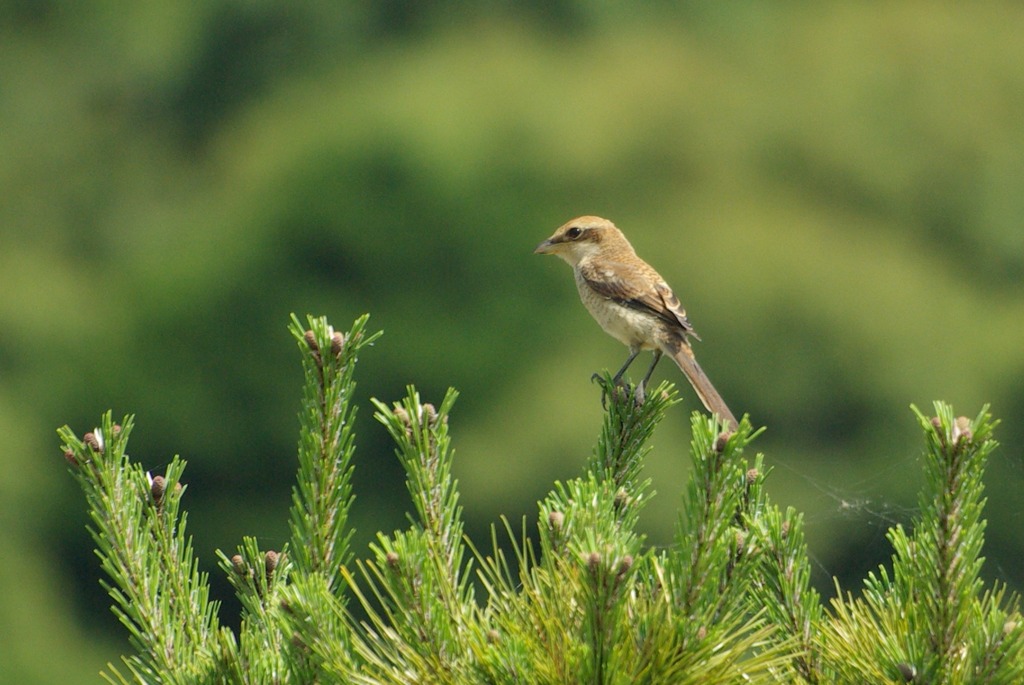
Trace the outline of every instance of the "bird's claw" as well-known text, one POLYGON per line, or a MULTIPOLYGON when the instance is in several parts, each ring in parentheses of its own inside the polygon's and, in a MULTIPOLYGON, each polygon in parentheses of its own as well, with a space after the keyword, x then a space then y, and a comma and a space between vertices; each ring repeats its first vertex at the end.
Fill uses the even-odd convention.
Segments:
POLYGON ((607 385, 603 376, 596 372, 592 374, 590 379, 592 383, 596 383, 600 386, 602 391, 601 398, 602 409, 606 410, 606 398, 608 391, 607 385))
POLYGON ((600 386, 602 391, 601 398, 602 410, 605 410, 607 407, 606 403, 608 394, 610 391, 609 385, 603 376, 595 372, 591 377, 591 382, 596 383, 600 386))
POLYGON ((615 393, 614 397, 617 399, 623 399, 632 394, 636 405, 639 406, 643 404, 645 400, 645 394, 643 384, 639 385, 634 389, 624 380, 620 378, 614 379, 609 383, 604 376, 594 373, 591 377, 591 382, 597 383, 602 388, 602 409, 607 409, 607 398, 611 393, 615 393))

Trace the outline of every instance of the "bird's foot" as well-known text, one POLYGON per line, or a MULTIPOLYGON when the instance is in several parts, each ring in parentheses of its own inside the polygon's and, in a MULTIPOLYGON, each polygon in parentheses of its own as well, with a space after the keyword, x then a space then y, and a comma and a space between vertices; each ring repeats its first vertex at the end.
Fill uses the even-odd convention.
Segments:
POLYGON ((604 410, 608 407, 606 405, 607 397, 611 389, 610 385, 601 374, 595 372, 591 377, 591 382, 596 383, 600 386, 602 391, 601 398, 602 409, 604 410))
MULTIPOLYGON (((629 395, 631 391, 629 384, 620 378, 614 378, 610 384, 602 374, 594 373, 591 377, 591 382, 597 383, 602 388, 602 395, 601 399, 602 405, 602 409, 607 409, 607 400, 610 394, 615 393, 613 396, 616 400, 621 400, 629 395)), ((643 389, 639 389, 641 393, 643 389)), ((642 405, 642 397, 640 402, 642 405)))

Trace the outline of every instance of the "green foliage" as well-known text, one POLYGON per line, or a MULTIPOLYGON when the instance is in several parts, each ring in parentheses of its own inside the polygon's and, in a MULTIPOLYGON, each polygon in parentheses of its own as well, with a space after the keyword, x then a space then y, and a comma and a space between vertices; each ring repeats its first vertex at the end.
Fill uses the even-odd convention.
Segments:
POLYGON ((662 550, 648 545, 638 529, 641 510, 653 494, 640 472, 653 430, 678 400, 673 386, 662 382, 640 405, 606 373, 600 379, 606 419, 583 476, 556 484, 540 503, 536 542, 505 520, 485 554, 465 538, 448 423, 458 393, 450 389, 438 406, 423 402, 414 387, 392 407, 375 399, 376 415, 394 441, 413 506, 408 529, 378 534, 364 560, 349 549, 355 369, 358 353, 380 334, 366 334, 364 315, 343 335, 321 318, 308 318, 308 330, 294 316, 291 328, 302 356, 305 387, 300 423, 298 483, 293 491, 292 538, 283 551, 263 550, 255 538, 245 537, 234 556, 218 555, 243 608, 239 633, 222 627, 185 531, 181 459, 172 459, 164 476, 150 476, 126 456, 131 416, 116 425, 108 412, 97 429, 81 437, 62 427, 65 456, 87 498, 93 536, 115 612, 129 630, 134 653, 124 658, 125 674, 112 664, 106 676, 112 683, 581 683, 861 683, 865 682, 1016 683, 1024 676, 1024 629, 1016 598, 999 585, 986 591, 980 578, 984 522, 981 476, 994 443, 986 410, 971 422, 940 403, 934 420, 917 413, 927 439, 926 480, 912 534, 897 525, 888 535, 894 549, 893 568, 869 575, 862 598, 836 598, 828 614, 810 584, 810 565, 801 516, 792 508, 780 509, 766 495, 764 456, 745 453, 758 434, 745 417, 734 433, 696 412, 692 417, 691 472, 673 545, 662 550))
POLYGON ((123 659, 131 679, 110 666, 110 682, 207 682, 222 655, 234 653, 234 636, 218 625, 217 604, 209 600, 208 579, 199 572, 180 504, 185 488, 180 481, 185 462, 175 457, 162 476, 152 477, 129 459, 125 450, 134 421, 128 416, 118 425, 107 411, 99 426, 79 439, 67 426, 59 430, 66 456, 84 492, 93 524, 89 527, 103 569, 109 580, 103 583, 113 600, 113 610, 127 629, 136 653, 123 659))
POLYGON ((984 505, 982 478, 987 460, 996 443, 991 436, 994 425, 985 407, 974 420, 955 416, 950 406, 936 402, 936 416, 930 419, 915 409, 928 445, 923 458, 927 483, 919 498, 919 511, 910 533, 900 525, 888 531, 894 551, 892 573, 883 568, 867 577, 863 597, 840 596, 832 602, 836 619, 825 624, 819 640, 824 661, 837 683, 889 682, 964 683, 1019 683, 1024 681, 1024 634, 1017 596, 1007 596, 1005 586, 997 583, 987 591, 980 576, 985 522, 980 516, 984 505))
POLYGON ((301 476, 293 493, 291 516, 292 540, 291 548, 297 572, 306 574, 317 573, 325 577, 332 588, 337 587, 342 566, 352 558, 349 546, 352 532, 348 525, 348 516, 353 497, 351 491, 352 458, 354 451, 353 424, 357 408, 351 403, 355 385, 353 374, 358 352, 379 337, 379 333, 368 335, 364 331, 367 315, 357 319, 347 336, 333 330, 323 318, 310 320, 307 330, 293 314, 290 330, 300 347, 305 379, 303 405, 300 415, 299 462, 301 476))

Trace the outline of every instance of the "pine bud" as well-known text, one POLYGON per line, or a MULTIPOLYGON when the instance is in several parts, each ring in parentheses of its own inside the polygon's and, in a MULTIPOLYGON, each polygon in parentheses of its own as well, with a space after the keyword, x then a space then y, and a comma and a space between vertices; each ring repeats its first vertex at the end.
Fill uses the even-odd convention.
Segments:
POLYGON ((388 567, 394 570, 397 570, 399 566, 400 558, 398 554, 394 551, 390 551, 385 555, 385 560, 388 567))
POLYGON ((745 474, 747 486, 753 485, 759 477, 759 472, 757 468, 749 468, 745 474))
POLYGON ((432 427, 436 425, 438 417, 436 409, 432 403, 425 403, 423 406, 423 412, 428 426, 432 427))
POLYGON ((714 451, 719 454, 725 451, 728 440, 732 434, 727 431, 723 431, 718 435, 716 440, 714 444, 714 451))
POLYGON ((396 403, 393 412, 396 418, 398 418, 400 422, 404 424, 406 428, 411 428, 411 421, 408 413, 403 407, 396 403))
POLYGON ((411 439, 413 434, 412 422, 409 414, 404 407, 397 403, 394 403, 394 414, 404 426, 406 437, 411 439))
POLYGON ((275 570, 278 567, 281 555, 277 551, 270 550, 265 553, 264 558, 266 575, 269 580, 272 577, 275 570))
POLYGON ((305 333, 304 338, 307 345, 311 351, 311 354, 317 366, 322 368, 322 360, 318 343, 315 335, 312 330, 307 330, 305 333))
POLYGON ((74 451, 69 448, 63 452, 64 458, 70 466, 77 468, 79 465, 74 451))
POLYGON ((942 423, 940 418, 936 416, 932 418, 930 422, 935 431, 938 436, 939 440, 942 445, 945 445, 945 437, 942 428, 942 423))
POLYGON ((315 352, 319 352, 319 346, 316 337, 315 333, 311 330, 306 330, 304 336, 305 341, 310 349, 315 352))
POLYGON ((634 563, 634 558, 630 555, 626 555, 620 560, 616 574, 617 579, 621 580, 629 571, 634 563))
POLYGON ((248 576, 248 568, 243 557, 239 553, 231 557, 232 566, 236 574, 243 577, 248 576))
POLYGON ((83 437, 83 442, 87 445, 95 452, 102 453, 103 447, 100 437, 96 434, 92 432, 88 432, 83 437))
POLYGON ((554 531, 560 531, 564 524, 565 516, 563 512, 557 511, 553 511, 549 513, 548 519, 549 525, 554 531))
POLYGON ((336 357, 340 357, 343 350, 345 339, 343 334, 339 332, 334 332, 331 336, 331 352, 336 357))
POLYGON ((970 428, 971 424, 970 420, 964 416, 960 416, 955 421, 953 428, 953 442, 958 445, 962 442, 967 443, 971 442, 973 435, 970 428))
POLYGON ((150 492, 155 504, 159 507, 162 503, 166 488, 166 481, 164 477, 159 475, 152 478, 150 492))
POLYGON ((486 636, 488 643, 493 644, 497 644, 500 640, 500 633, 495 629, 491 629, 487 631, 486 636))
POLYGON ((916 667, 909 663, 901 662, 896 665, 896 668, 904 682, 911 682, 917 677, 917 671, 916 667))
POLYGON ((589 554, 587 558, 587 565, 591 572, 595 573, 599 570, 602 560, 602 556, 596 551, 589 554))
POLYGON ((620 488, 616 493, 614 498, 613 505, 616 510, 620 510, 630 503, 630 496, 624 488, 620 488))

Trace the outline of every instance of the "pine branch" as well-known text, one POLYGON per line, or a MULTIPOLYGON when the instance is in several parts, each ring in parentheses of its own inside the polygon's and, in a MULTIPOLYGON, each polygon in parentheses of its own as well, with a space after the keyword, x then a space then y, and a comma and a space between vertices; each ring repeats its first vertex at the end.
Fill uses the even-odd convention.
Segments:
POLYGON ((606 371, 602 376, 595 376, 602 388, 602 405, 606 410, 597 446, 587 468, 594 476, 614 484, 616 488, 624 488, 635 497, 643 490, 638 481, 644 458, 650 449, 647 443, 668 409, 679 402, 677 392, 671 384, 663 383, 649 393, 650 397, 643 404, 637 404, 633 399, 633 394, 624 387, 615 383, 606 371))
POLYGON ((719 432, 721 424, 695 412, 691 421, 692 431, 691 455, 693 470, 684 502, 683 516, 677 529, 677 543, 687 556, 680 570, 682 582, 680 599, 682 611, 699 625, 700 619, 714 622, 716 613, 727 608, 739 599, 727 591, 738 560, 742 558, 747 540, 743 519, 746 503, 748 465, 741 455, 747 444, 756 436, 748 421, 742 421, 736 433, 719 432))
MULTIPOLYGON (((606 377, 604 398, 607 413, 598 444, 585 476, 557 486, 540 506, 540 560, 536 559, 526 538, 517 540, 506 523, 519 573, 512 572, 495 540, 493 556, 480 558, 482 581, 489 599, 485 615, 492 639, 480 651, 487 682, 676 683, 779 682, 778 675, 787 672, 792 655, 785 640, 767 644, 773 630, 737 600, 731 609, 708 610, 718 618, 701 632, 688 614, 681 612, 685 550, 680 547, 659 555, 643 548, 643 537, 635 530, 649 483, 638 478, 653 430, 674 401, 674 390, 666 384, 649 394, 646 404, 637 405, 629 393, 617 393, 606 377)), ((715 510, 719 526, 730 528, 742 514, 742 495, 715 510)), ((736 486, 736 481, 723 477, 710 486, 711 494, 702 500, 724 501, 725 495, 716 489, 736 486)), ((735 548, 723 561, 723 568, 741 557, 735 548)), ((736 439, 729 455, 734 462, 743 441, 736 439)), ((719 434, 713 431, 706 442, 713 447, 719 434)), ((716 575, 714 596, 722 594, 716 575)), ((727 471, 719 461, 713 470, 727 471)))
POLYGON ((300 348, 305 381, 303 407, 300 413, 299 470, 291 512, 291 556, 297 572, 324 574, 332 588, 338 588, 341 567, 351 559, 350 541, 352 532, 348 527, 348 515, 352 503, 351 480, 354 439, 353 425, 356 409, 352 402, 355 385, 353 374, 359 351, 376 340, 381 333, 365 334, 367 314, 356 320, 347 335, 335 331, 324 317, 309 317, 307 330, 293 314, 290 329, 300 348))
POLYGON ((310 319, 306 331, 293 316, 291 329, 302 353, 305 382, 300 427, 298 482, 293 491, 291 542, 280 552, 263 550, 247 536, 233 556, 217 554, 244 607, 238 637, 220 625, 185 529, 181 479, 185 463, 175 456, 163 476, 149 477, 125 452, 131 417, 116 427, 108 412, 99 428, 79 439, 66 427, 60 430, 66 458, 86 495, 93 535, 115 611, 127 628, 136 653, 124 658, 124 674, 111 665, 105 676, 110 683, 568 683, 910 683, 1024 683, 1024 626, 1017 599, 998 584, 986 590, 980 576, 984 535, 982 473, 992 448, 992 422, 984 410, 971 422, 938 403, 934 420, 917 413, 926 436, 925 483, 910 533, 898 525, 888 533, 894 548, 893 567, 869 574, 862 597, 839 594, 827 616, 810 582, 810 563, 799 513, 778 508, 766 497, 764 458, 743 456, 756 434, 745 417, 734 434, 699 413, 692 416, 691 472, 673 547, 650 549, 638 529, 641 511, 653 492, 641 473, 650 438, 677 398, 672 385, 662 384, 641 405, 602 376, 606 416, 583 476, 557 484, 539 506, 539 542, 503 523, 512 548, 503 550, 494 531, 490 555, 482 555, 465 537, 447 421, 457 394, 451 389, 438 408, 422 402, 413 387, 393 408, 375 400, 376 416, 395 441, 414 511, 409 529, 378 535, 367 559, 351 565, 350 528, 354 370, 358 351, 377 337, 364 334, 366 316, 357 320, 347 335, 334 332, 325 319, 310 319), (359 620, 347 604, 352 596, 366 615, 359 620), (470 580, 476 563, 482 606, 470 580))
POLYGON ((220 566, 233 586, 242 605, 242 619, 239 637, 241 655, 259 655, 259 658, 247 658, 245 672, 238 671, 239 682, 279 683, 287 665, 286 657, 289 646, 286 636, 279 628, 283 591, 288 583, 291 564, 287 553, 270 550, 262 551, 254 537, 245 537, 236 554, 229 558, 219 550, 220 566))
MULTIPOLYGON (((113 609, 128 630, 137 654, 124 660, 136 682, 167 683, 203 681, 215 664, 217 653, 234 650, 232 637, 218 628, 217 604, 210 601, 207 575, 200 573, 179 507, 185 489, 180 480, 185 463, 175 456, 163 476, 152 477, 130 460, 125 450, 134 420, 130 416, 116 425, 107 411, 99 427, 79 438, 65 425, 58 432, 63 442, 64 454, 85 494, 93 525, 89 527, 103 569, 110 581, 103 584, 114 601, 113 609)), ((112 682, 126 679, 110 664, 112 682)))
MULTIPOLYGON (((930 420, 914 410, 926 431, 929 445, 928 488, 918 497, 922 516, 914 521, 915 539, 909 541, 918 553, 899 557, 895 569, 898 578, 911 577, 928 579, 924 586, 915 588, 929 621, 929 648, 936 658, 935 676, 942 681, 961 668, 962 645, 965 640, 971 606, 977 601, 982 585, 980 577, 984 524, 979 515, 984 505, 982 475, 987 457, 996 444, 990 437, 994 425, 989 422, 986 407, 973 423, 965 417, 954 418, 951 406, 936 404, 937 416, 930 420)), ((904 545, 903 539, 893 544, 904 545)))
MULTIPOLYGON (((814 640, 822 618, 822 608, 819 594, 810 585, 811 572, 810 561, 803 533, 803 516, 790 507, 783 513, 776 505, 770 505, 762 493, 762 516, 749 521, 757 532, 762 571, 753 578, 754 598, 758 606, 764 607, 770 621, 779 628, 779 634, 783 639, 791 641, 794 652, 793 668, 803 681, 812 684, 823 682, 818 647, 814 640)), ((751 487, 760 491, 764 475, 753 472, 751 487)))
POLYGON ((987 458, 996 445, 991 436, 994 425, 984 407, 975 419, 955 418, 951 406, 936 402, 936 416, 930 419, 914 409, 925 435, 927 449, 924 456, 926 483, 919 497, 920 513, 914 519, 911 534, 899 525, 888 531, 894 550, 892 575, 884 567, 868 576, 862 600, 840 594, 832 603, 834 614, 823 626, 820 638, 823 661, 837 683, 896 681, 944 684, 1024 682, 1024 645, 1021 641, 1021 618, 1016 597, 1006 597, 1000 585, 984 594, 980 575, 985 522, 980 516, 984 505, 982 476, 987 458))
POLYGON ((463 527, 456 482, 452 477, 448 417, 458 393, 450 389, 439 408, 423 402, 411 386, 405 399, 391 408, 376 399, 377 417, 396 441, 396 454, 407 473, 407 484, 416 512, 410 530, 378 535, 378 541, 370 546, 375 559, 358 563, 364 583, 346 575, 371 621, 369 633, 354 646, 364 661, 363 673, 376 682, 402 682, 397 673, 418 672, 440 682, 456 682, 469 666, 467 636, 476 619, 477 610, 464 559, 463 527))

